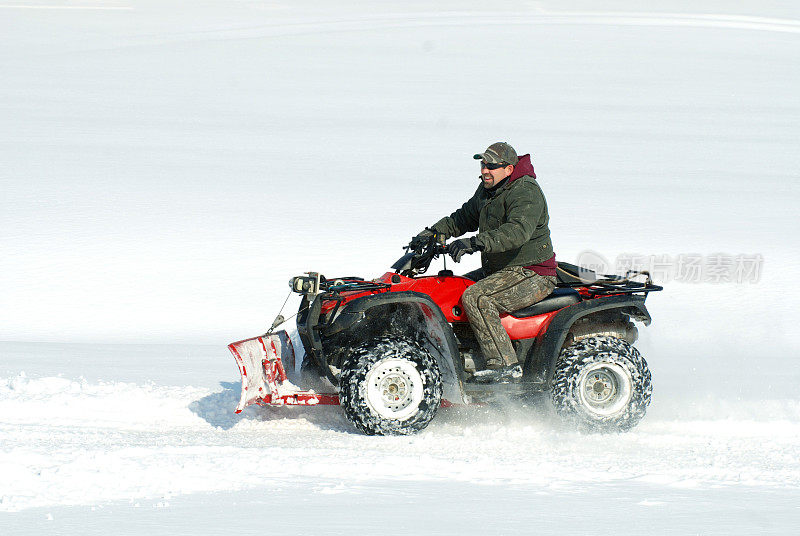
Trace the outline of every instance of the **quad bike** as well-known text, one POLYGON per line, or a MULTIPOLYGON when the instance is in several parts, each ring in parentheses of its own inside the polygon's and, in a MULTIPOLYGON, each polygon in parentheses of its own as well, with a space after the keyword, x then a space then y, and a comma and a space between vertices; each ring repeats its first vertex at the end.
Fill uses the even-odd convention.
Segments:
POLYGON ((474 281, 445 269, 434 276, 423 276, 434 259, 446 253, 443 240, 437 235, 415 249, 407 248, 407 253, 391 267, 395 270, 372 280, 350 277, 328 279, 313 271, 290 279, 291 290, 303 296, 297 315, 297 333, 305 351, 298 378, 292 341, 286 331, 273 331, 285 320, 279 315, 268 334, 229 344, 242 376, 242 391, 237 413, 249 405, 295 405, 340 404, 355 427, 367 434, 410 434, 426 428, 440 407, 488 402, 498 396, 522 399, 535 393, 549 395, 556 412, 586 431, 612 432, 631 429, 643 418, 651 397, 651 374, 643 357, 632 345, 639 335, 633 320, 649 325, 651 319, 644 302, 649 292, 663 290, 651 281, 648 272, 630 272, 624 276, 603 275, 566 263, 557 263, 558 286, 549 297, 531 306, 501 317, 521 363, 521 376, 480 384, 475 372, 482 369, 485 361, 461 305, 461 295, 474 281))

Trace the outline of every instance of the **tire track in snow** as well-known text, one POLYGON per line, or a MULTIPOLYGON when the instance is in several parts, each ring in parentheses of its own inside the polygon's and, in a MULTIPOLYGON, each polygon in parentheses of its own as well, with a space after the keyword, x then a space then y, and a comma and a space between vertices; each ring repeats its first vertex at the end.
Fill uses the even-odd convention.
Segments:
POLYGON ((385 14, 378 16, 357 16, 343 17, 336 20, 302 21, 280 20, 272 24, 222 30, 209 30, 183 35, 212 35, 217 38, 247 39, 333 32, 345 32, 428 27, 563 25, 588 25, 666 27, 689 27, 731 29, 787 33, 800 33, 800 20, 714 13, 702 14, 660 12, 539 12, 502 17, 493 12, 489 18, 485 12, 406 13, 385 14))
POLYGON ((311 16, 301 19, 289 17, 275 16, 269 24, 263 24, 163 34, 127 36, 113 47, 120 48, 200 41, 265 39, 294 36, 434 27, 509 26, 548 26, 571 25, 644 27, 690 27, 716 29, 742 30, 796 34, 800 32, 800 20, 728 14, 697 14, 662 12, 545 12, 539 10, 512 16, 499 16, 495 13, 480 12, 404 13, 390 13, 379 15, 347 15, 332 20, 328 17, 315 20, 311 16))

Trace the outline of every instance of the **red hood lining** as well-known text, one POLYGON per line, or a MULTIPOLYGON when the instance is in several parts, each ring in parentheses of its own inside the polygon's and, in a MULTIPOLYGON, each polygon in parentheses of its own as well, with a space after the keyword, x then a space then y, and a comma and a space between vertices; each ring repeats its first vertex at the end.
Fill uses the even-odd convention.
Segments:
POLYGON ((536 177, 533 166, 530 159, 530 154, 526 154, 518 158, 520 159, 514 167, 514 169, 508 180, 509 183, 523 176, 527 175, 531 176, 535 179, 536 177))

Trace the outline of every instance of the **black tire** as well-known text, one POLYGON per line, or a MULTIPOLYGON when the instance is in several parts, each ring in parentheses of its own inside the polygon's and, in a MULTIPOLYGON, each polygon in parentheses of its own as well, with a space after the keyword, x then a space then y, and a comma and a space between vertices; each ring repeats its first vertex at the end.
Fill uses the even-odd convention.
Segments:
POLYGON ((369 435, 403 435, 415 433, 425 428, 433 418, 441 402, 442 388, 439 368, 433 355, 419 343, 407 339, 392 337, 383 337, 363 343, 352 350, 343 363, 339 386, 340 402, 349 420, 361 431, 369 435))
POLYGON ((643 418, 650 403, 652 391, 650 371, 646 362, 637 349, 624 340, 606 336, 598 336, 580 340, 562 351, 555 369, 551 394, 552 401, 557 412, 567 419, 575 422, 581 430, 593 432, 617 432, 630 430, 643 418))

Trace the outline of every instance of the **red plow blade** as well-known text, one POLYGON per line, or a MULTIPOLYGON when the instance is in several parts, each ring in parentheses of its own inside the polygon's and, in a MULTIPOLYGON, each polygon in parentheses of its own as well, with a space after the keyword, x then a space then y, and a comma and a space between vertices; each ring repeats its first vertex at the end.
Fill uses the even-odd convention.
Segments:
POLYGON ((280 331, 272 334, 268 334, 232 343, 228 346, 236 361, 242 377, 241 398, 235 411, 238 413, 251 404, 268 405, 300 405, 339 404, 338 394, 324 394, 301 390, 287 379, 285 366, 294 372, 295 364, 295 355, 291 340, 286 331, 280 331))

